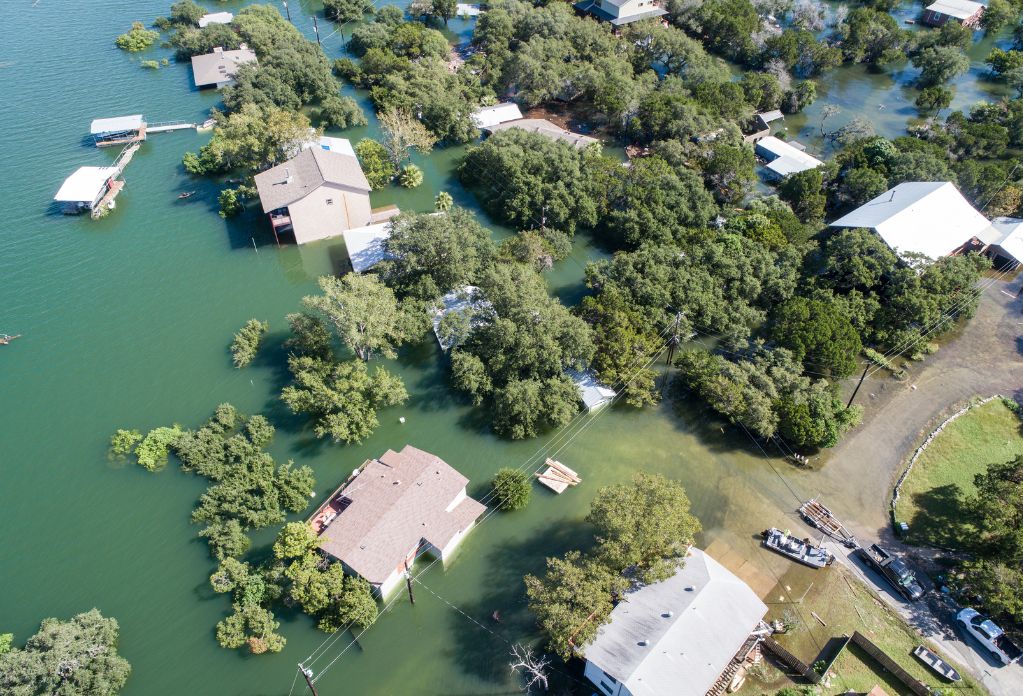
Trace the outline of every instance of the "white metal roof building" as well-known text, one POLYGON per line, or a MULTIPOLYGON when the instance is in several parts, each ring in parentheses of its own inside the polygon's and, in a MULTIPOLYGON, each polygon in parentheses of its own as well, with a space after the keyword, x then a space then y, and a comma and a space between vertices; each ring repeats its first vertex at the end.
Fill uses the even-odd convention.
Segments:
POLYGON ((935 259, 952 254, 975 238, 982 239, 993 234, 990 230, 991 223, 972 206, 951 182, 907 182, 898 185, 830 224, 834 227, 873 229, 898 255, 919 254, 935 259))
POLYGON ((616 396, 616 392, 598 381, 592 369, 581 372, 577 371, 570 371, 566 373, 573 381, 578 389, 580 398, 588 412, 606 406, 616 396))
POLYGON ((783 178, 791 174, 817 168, 824 163, 789 143, 769 135, 758 140, 755 144, 756 153, 767 161, 765 167, 774 178, 783 178))
POLYGON ((353 269, 356 273, 362 273, 389 257, 384 247, 384 242, 389 238, 391 229, 390 222, 384 222, 346 230, 342 234, 353 269))
POLYGON ((1020 264, 1023 260, 1023 219, 1007 217, 996 217, 991 222, 991 227, 978 237, 988 248, 988 252, 997 257, 1002 257, 1002 263, 996 258, 995 267, 1000 268, 1009 263, 1020 264))
POLYGON ((212 24, 228 24, 233 20, 234 16, 231 12, 225 12, 207 13, 198 20, 198 27, 203 28, 212 24))
POLYGON ((66 179, 54 197, 54 201, 70 204, 79 204, 84 207, 90 208, 100 200, 108 188, 108 182, 116 177, 119 173, 118 167, 104 167, 82 166, 66 179))
POLYGON ((973 26, 978 22, 985 8, 984 4, 970 0, 938 0, 926 7, 923 16, 923 20, 926 24, 941 26, 950 19, 954 19, 968 26, 973 26))
POLYGON ((704 696, 758 627, 768 608, 748 585, 702 551, 691 548, 682 567, 672 578, 630 591, 611 613, 609 623, 601 627, 592 643, 584 648, 586 663, 584 675, 608 696, 704 696))
POLYGON ((99 136, 126 133, 139 130, 143 125, 143 115, 139 114, 134 115, 97 119, 91 121, 90 135, 99 136))
POLYGON ((498 124, 524 118, 517 104, 510 102, 505 102, 482 108, 472 114, 471 119, 478 128, 484 129, 498 124))

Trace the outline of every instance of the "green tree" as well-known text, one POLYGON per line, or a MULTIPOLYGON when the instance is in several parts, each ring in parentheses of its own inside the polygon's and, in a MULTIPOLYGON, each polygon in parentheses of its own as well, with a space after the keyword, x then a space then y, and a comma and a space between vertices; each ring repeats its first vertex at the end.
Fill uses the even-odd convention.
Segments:
POLYGON ((389 158, 387 149, 375 140, 364 138, 356 145, 355 150, 368 181, 374 190, 380 189, 387 185, 396 174, 396 168, 389 158))
POLYGON ((397 168, 410 158, 413 149, 424 155, 429 154, 437 140, 421 121, 414 117, 410 111, 402 109, 392 109, 382 112, 377 116, 384 134, 383 146, 387 151, 392 164, 397 168))
POLYGON ((242 368, 248 366, 255 357, 269 326, 267 322, 250 318, 234 337, 231 347, 233 362, 236 368, 242 368))
POLYGON ((116 694, 124 687, 131 671, 130 663, 117 653, 119 627, 116 619, 103 617, 96 608, 65 621, 49 617, 41 622, 39 631, 28 639, 24 647, 0 652, 0 692, 13 695, 56 694, 63 696, 84 696, 116 694))
POLYGON ((586 520, 594 526, 598 544, 597 555, 608 567, 620 572, 629 569, 635 569, 640 580, 645 583, 657 582, 671 576, 700 528, 699 521, 690 514, 689 500, 681 484, 658 475, 641 473, 634 476, 632 482, 612 485, 599 489, 586 520))
POLYGON ((307 522, 292 522, 285 525, 278 534, 273 546, 274 557, 278 560, 288 560, 304 556, 317 545, 317 538, 307 522))
POLYGON ((446 26, 449 20, 456 15, 457 5, 456 0, 430 0, 431 10, 431 14, 441 18, 446 26))
POLYGON ((324 360, 329 360, 333 358, 332 339, 330 333, 323 320, 318 317, 305 313, 293 313, 286 315, 292 335, 283 346, 292 354, 317 358, 324 360))
POLYGON ((966 506, 971 513, 980 532, 980 545, 984 556, 1018 564, 1023 563, 1023 455, 1008 462, 990 465, 986 472, 975 477, 976 494, 968 499, 966 506))
POLYGON ((134 22, 130 31, 117 37, 115 41, 116 45, 123 50, 131 52, 137 52, 142 51, 152 46, 159 37, 159 32, 151 30, 147 30, 142 22, 134 22))
POLYGON ((258 106, 254 104, 245 104, 237 112, 227 115, 214 111, 215 125, 213 135, 208 143, 200 148, 199 153, 186 153, 182 161, 187 172, 196 175, 211 175, 235 171, 256 172, 289 159, 297 143, 310 139, 310 121, 302 114, 272 106, 258 106))
POLYGON ((793 210, 801 221, 808 223, 818 223, 823 221, 827 200, 824 190, 824 183, 823 174, 820 169, 812 169, 787 176, 778 187, 779 197, 791 205, 793 210))
POLYGON ((416 188, 422 184, 424 179, 423 171, 417 166, 413 164, 409 164, 402 168, 399 173, 398 180, 400 185, 405 188, 416 188))
POLYGON ((358 104, 353 98, 334 94, 327 97, 321 102, 318 116, 321 127, 326 127, 340 129, 367 125, 368 121, 358 104))
POLYGON ((173 24, 191 27, 197 25, 200 19, 207 13, 206 9, 196 3, 192 0, 180 0, 171 5, 169 19, 173 24))
POLYGON ((339 278, 332 276, 323 276, 317 281, 324 294, 303 297, 303 306, 318 313, 333 327, 339 339, 362 360, 368 360, 377 354, 390 359, 396 356, 396 350, 407 338, 408 320, 403 309, 399 305, 392 290, 384 284, 375 276, 351 273, 339 278))
POLYGON ((172 427, 160 427, 150 430, 134 450, 139 464, 150 471, 156 471, 166 465, 171 447, 176 443, 183 433, 182 429, 176 425, 172 427))
POLYGON ((928 113, 935 112, 948 107, 951 103, 953 94, 950 88, 943 86, 933 86, 922 89, 914 102, 921 113, 928 113))
POLYGON ((528 504, 532 488, 529 475, 519 470, 511 468, 501 468, 496 474, 492 483, 494 497, 498 507, 503 510, 511 511, 523 508, 528 504))
POLYGON ((324 0, 324 8, 326 16, 330 19, 343 25, 361 20, 365 15, 374 11, 374 4, 369 0, 324 0))
POLYGON ((246 645, 253 654, 261 654, 267 652, 281 652, 287 640, 276 632, 280 625, 269 610, 255 604, 244 605, 234 604, 234 613, 217 624, 216 635, 218 643, 225 648, 236 649, 246 645))
POLYGON ((284 388, 280 397, 294 413, 309 413, 314 419, 314 431, 318 437, 331 436, 334 440, 349 443, 360 442, 371 434, 379 424, 377 410, 407 401, 408 394, 400 378, 378 367, 371 376, 366 365, 362 360, 333 363, 310 357, 292 357, 288 359, 294 382, 284 388))
POLYGON ((454 203, 452 196, 447 191, 440 191, 435 198, 435 210, 441 212, 448 212, 453 207, 454 203))
POLYGON ((975 597, 980 597, 985 611, 997 620, 1017 623, 1023 620, 1023 571, 1017 562, 1007 563, 993 558, 982 558, 966 560, 960 568, 963 578, 959 594, 965 600, 973 602, 975 597))
POLYGON ((1019 9, 1014 7, 1008 0, 990 0, 987 5, 981 19, 981 23, 985 31, 985 35, 993 35, 998 33, 1000 29, 1014 19, 1018 19, 1019 15, 1019 9))
POLYGON ((860 337, 841 305, 826 297, 811 299, 804 297, 793 297, 778 309, 771 333, 772 338, 781 345, 791 350, 796 361, 804 361, 818 369, 826 368, 834 378, 843 378, 852 374, 859 365, 857 358, 862 349, 860 337))
POLYGON ((241 523, 237 519, 213 520, 198 533, 200 537, 206 539, 211 555, 216 559, 222 561, 229 558, 240 556, 246 553, 251 546, 251 540, 247 535, 241 523))
POLYGON ((913 66, 922 69, 917 81, 920 87, 928 87, 942 84, 968 71, 970 63, 963 50, 955 46, 940 46, 926 47, 912 58, 913 66))
POLYGON ((562 558, 546 558, 546 573, 541 577, 527 575, 524 579, 531 612, 537 617, 537 623, 547 637, 549 648, 563 659, 567 660, 575 653, 575 646, 584 646, 594 638, 600 626, 607 622, 616 596, 624 592, 629 582, 597 561, 585 558, 577 551, 570 551, 562 558))
POLYGON ((118 429, 111 438, 111 443, 110 450, 113 455, 120 456, 125 456, 131 453, 137 444, 142 440, 142 436, 139 430, 135 429, 130 430, 122 429, 118 429))

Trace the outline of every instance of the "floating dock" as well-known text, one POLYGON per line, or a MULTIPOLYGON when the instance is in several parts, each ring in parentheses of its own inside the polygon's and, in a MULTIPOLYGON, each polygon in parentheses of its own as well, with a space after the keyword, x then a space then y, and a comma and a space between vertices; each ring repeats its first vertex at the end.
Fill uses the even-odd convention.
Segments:
POLYGON ((576 472, 561 463, 548 457, 545 462, 546 468, 542 473, 538 472, 535 474, 541 484, 559 494, 565 491, 568 487, 577 485, 581 483, 581 479, 576 472))

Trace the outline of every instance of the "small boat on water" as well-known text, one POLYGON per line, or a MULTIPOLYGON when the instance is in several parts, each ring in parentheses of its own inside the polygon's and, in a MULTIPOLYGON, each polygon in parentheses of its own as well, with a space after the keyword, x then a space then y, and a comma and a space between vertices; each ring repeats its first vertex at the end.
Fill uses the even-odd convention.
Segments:
POLYGON ((834 556, 827 550, 819 547, 813 546, 808 539, 799 540, 776 528, 772 528, 762 532, 763 542, 765 546, 800 563, 816 569, 823 568, 830 565, 834 560, 834 556))
POLYGON ((0 334, 0 345, 7 345, 12 341, 21 337, 21 334, 16 335, 0 334))
POLYGON ((177 199, 185 199, 189 198, 197 193, 196 191, 189 191, 181 193, 177 196, 177 199))
POLYGON ((957 682, 961 681, 961 676, 957 670, 943 660, 936 654, 923 645, 919 645, 911 653, 933 671, 945 679, 952 682, 957 682))

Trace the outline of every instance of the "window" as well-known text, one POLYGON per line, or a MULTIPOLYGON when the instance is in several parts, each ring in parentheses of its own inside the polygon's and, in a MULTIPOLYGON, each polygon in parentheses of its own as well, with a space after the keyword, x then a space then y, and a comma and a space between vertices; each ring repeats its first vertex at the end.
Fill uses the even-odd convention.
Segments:
POLYGON ((609 696, 614 693, 612 687, 602 681, 600 682, 600 686, 609 696))
POLYGON ((617 680, 612 676, 608 674, 605 673, 604 676, 607 680, 613 684, 617 684, 617 680))

